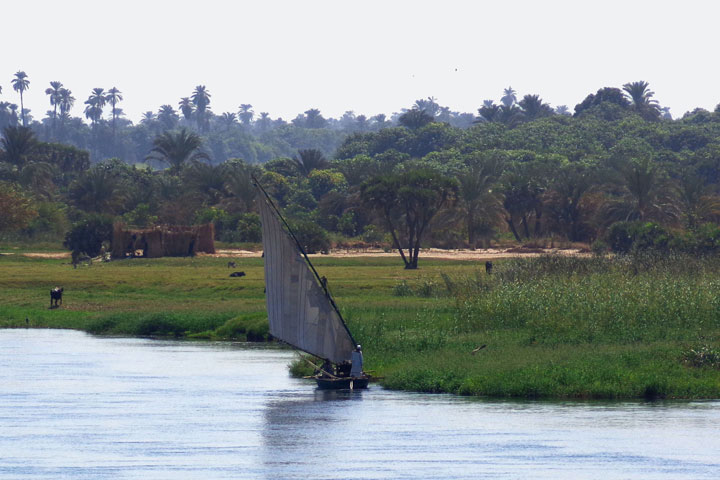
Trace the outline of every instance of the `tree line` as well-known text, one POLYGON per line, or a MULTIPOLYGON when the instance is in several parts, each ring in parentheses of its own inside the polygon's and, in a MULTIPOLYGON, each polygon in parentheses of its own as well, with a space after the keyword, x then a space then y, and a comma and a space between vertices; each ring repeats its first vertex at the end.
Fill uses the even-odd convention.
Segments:
MULTIPOLYGON (((195 89, 198 98, 187 97, 189 116, 155 131, 144 151, 141 165, 132 165, 124 156, 92 163, 88 151, 49 140, 35 128, 12 123, 4 127, 0 160, 4 211, 15 212, 0 223, 0 230, 30 236, 61 234, 95 214, 134 225, 215 223, 218 239, 230 242, 259 241, 259 221, 254 211, 253 175, 269 190, 297 228, 309 250, 326 250, 332 244, 377 244, 399 249, 407 268, 415 268, 421 246, 481 248, 501 239, 530 243, 551 239, 595 244, 597 248, 630 249, 638 246, 698 248, 713 249, 720 238, 717 223, 720 218, 719 164, 720 160, 720 108, 713 112, 697 109, 676 120, 668 118, 646 82, 631 82, 621 88, 607 87, 586 96, 571 115, 564 109, 553 109, 534 94, 519 99, 509 87, 498 104, 487 100, 467 124, 455 125, 442 116, 450 113, 431 99, 422 100, 379 128, 337 130, 321 124, 319 112, 305 112, 301 118, 315 126, 286 124, 274 128, 293 135, 337 133, 333 149, 312 142, 284 143, 291 154, 279 154, 262 163, 242 155, 219 162, 211 143, 218 119, 208 114, 209 98, 198 116, 197 109, 208 89, 195 89)), ((234 128, 259 128, 245 104, 246 114, 234 128)), ((116 111, 105 126, 112 132, 112 121, 123 123, 116 111)))

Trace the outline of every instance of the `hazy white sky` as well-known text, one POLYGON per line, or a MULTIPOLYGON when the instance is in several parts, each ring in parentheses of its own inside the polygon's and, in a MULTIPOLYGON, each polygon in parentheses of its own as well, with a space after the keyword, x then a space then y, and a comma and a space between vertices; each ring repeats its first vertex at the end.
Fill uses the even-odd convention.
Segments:
POLYGON ((521 96, 528 93, 539 94, 547 103, 572 107, 597 89, 643 79, 649 82, 657 100, 676 117, 695 107, 711 109, 720 101, 720 67, 717 54, 720 5, 717 1, 536 1, 374 1, 309 1, 63 0, 29 0, 0 2, 0 71, 1 101, 20 102, 10 83, 16 70, 25 70, 31 82, 24 103, 38 119, 51 107, 44 92, 52 80, 62 81, 77 99, 73 113, 79 116, 93 87, 120 88, 125 99, 120 105, 131 120, 138 121, 143 111, 156 110, 164 103, 176 108, 180 97, 190 96, 196 84, 206 85, 211 94, 213 112, 237 111, 241 103, 251 103, 256 113, 263 111, 288 119, 314 106, 326 116, 339 117, 347 109, 359 114, 391 113, 410 106, 417 99, 432 96, 451 109, 475 113, 484 99, 500 100, 503 88, 511 85, 521 96))

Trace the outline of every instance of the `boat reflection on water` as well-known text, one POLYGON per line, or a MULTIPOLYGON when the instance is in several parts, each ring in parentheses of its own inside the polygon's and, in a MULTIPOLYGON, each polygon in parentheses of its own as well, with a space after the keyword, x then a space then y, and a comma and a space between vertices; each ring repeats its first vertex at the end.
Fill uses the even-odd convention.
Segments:
POLYGON ((264 427, 262 431, 263 453, 263 462, 269 478, 307 478, 308 466, 317 463, 310 471, 319 472, 315 470, 323 463, 336 474, 349 468, 349 464, 342 465, 353 456, 349 451, 346 456, 340 452, 352 449, 353 439, 359 433, 357 410, 367 391, 357 390, 335 390, 309 389, 308 393, 288 392, 291 398, 270 400, 264 412, 264 427))

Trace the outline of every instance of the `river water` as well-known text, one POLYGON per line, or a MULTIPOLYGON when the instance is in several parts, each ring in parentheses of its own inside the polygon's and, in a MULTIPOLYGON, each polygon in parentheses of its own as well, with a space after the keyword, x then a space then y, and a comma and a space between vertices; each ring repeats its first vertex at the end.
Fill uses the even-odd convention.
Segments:
POLYGON ((549 402, 504 402, 387 391, 375 385, 365 392, 320 392, 308 381, 289 378, 286 366, 295 354, 287 350, 241 344, 216 344, 96 337, 72 330, 0 330, 0 479, 355 479, 475 479, 479 478, 616 479, 720 479, 720 402, 608 403, 549 402))

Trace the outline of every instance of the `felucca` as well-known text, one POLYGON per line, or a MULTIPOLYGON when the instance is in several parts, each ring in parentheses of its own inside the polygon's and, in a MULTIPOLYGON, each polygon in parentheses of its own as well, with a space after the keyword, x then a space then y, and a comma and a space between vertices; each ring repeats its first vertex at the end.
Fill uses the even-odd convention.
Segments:
POLYGON ((325 360, 321 367, 316 367, 315 379, 320 389, 362 389, 367 387, 370 377, 363 371, 361 347, 354 339, 328 289, 326 280, 318 274, 301 244, 271 198, 257 180, 253 178, 257 191, 256 197, 261 220, 267 311, 271 334, 276 338, 300 350, 325 360))

